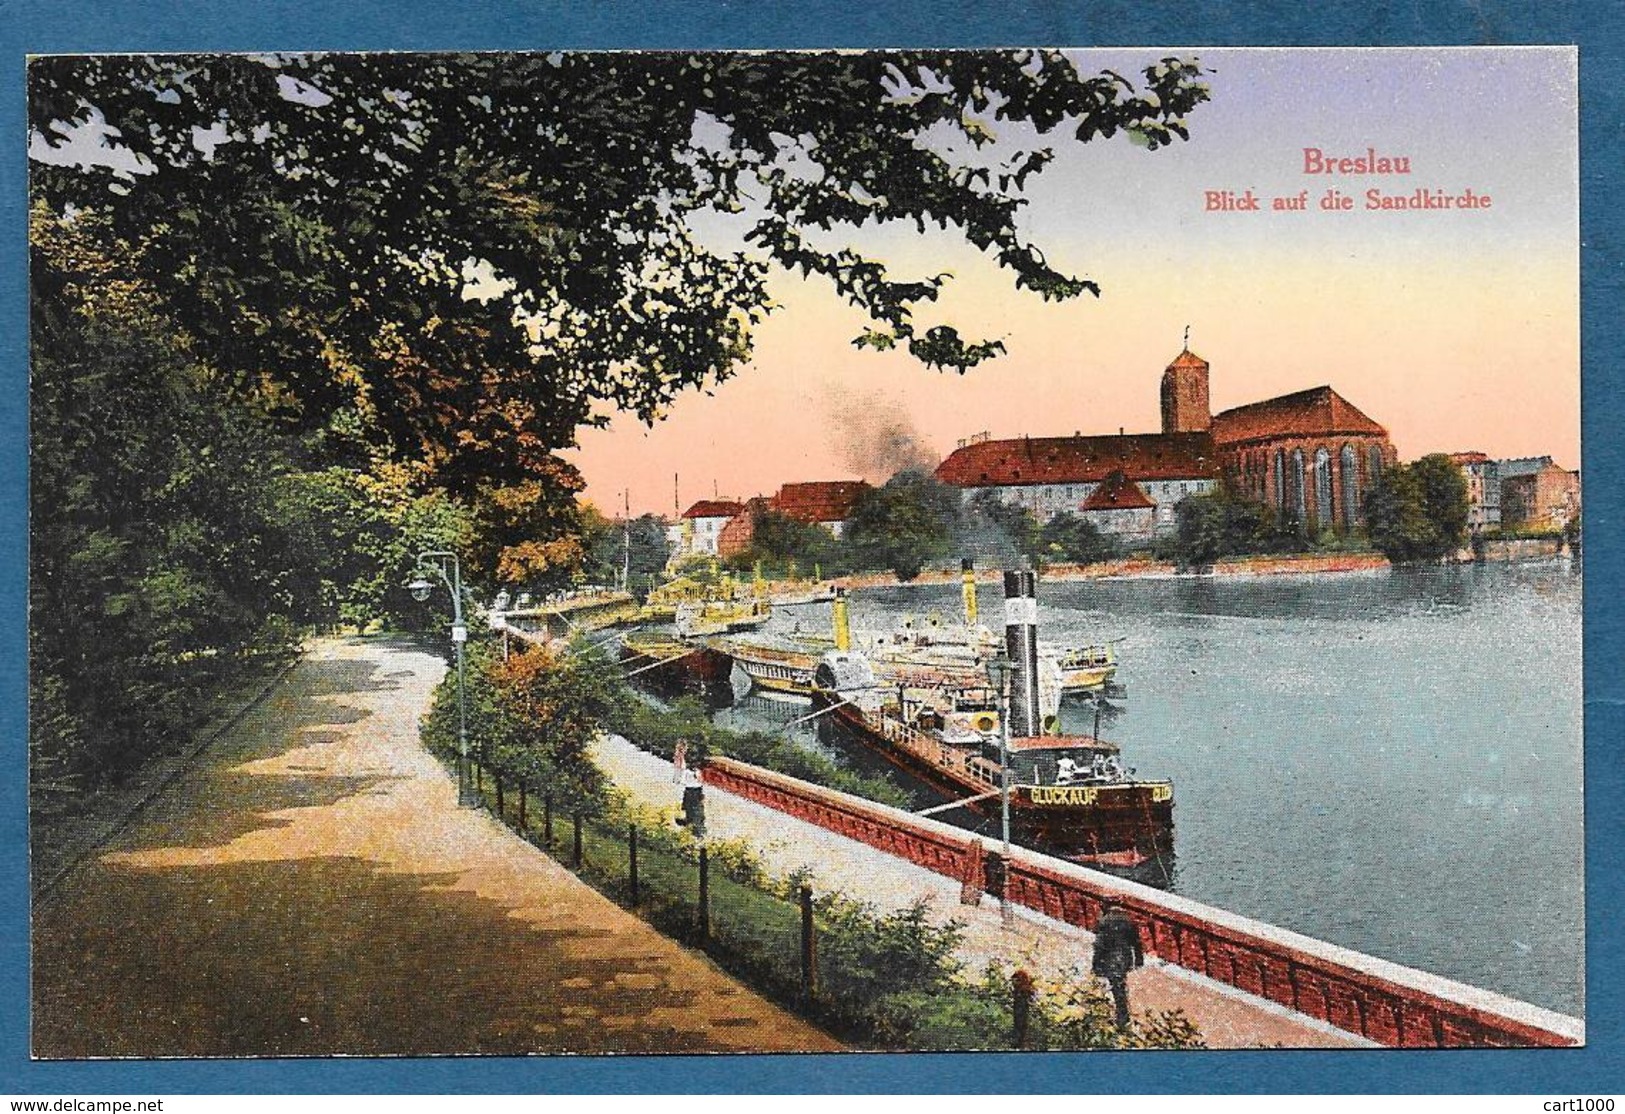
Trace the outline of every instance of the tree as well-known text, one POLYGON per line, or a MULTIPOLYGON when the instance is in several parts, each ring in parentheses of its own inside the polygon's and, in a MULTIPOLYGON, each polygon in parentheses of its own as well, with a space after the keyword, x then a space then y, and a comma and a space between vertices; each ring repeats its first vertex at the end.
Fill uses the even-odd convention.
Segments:
MULTIPOLYGON (((1066 132, 1081 143, 1128 130, 1154 150, 1186 135, 1186 115, 1209 97, 1197 64, 1168 58, 1145 68, 1141 89, 1113 72, 1087 76, 1054 51, 413 55, 409 54, 64 56, 31 59, 28 73, 31 134, 51 146, 88 133, 106 142, 107 158, 77 167, 35 159, 29 187, 51 211, 106 215, 115 248, 139 258, 142 278, 184 321, 226 386, 320 448, 353 453, 357 437, 463 498, 485 497, 482 534, 500 544, 488 573, 518 544, 566 535, 579 476, 554 453, 616 409, 653 422, 681 391, 723 380, 749 358, 753 329, 769 309, 765 283, 770 265, 821 277, 873 322, 856 343, 905 349, 929 365, 962 371, 1003 350, 1002 342, 963 339, 950 323, 915 323, 947 277, 901 278, 831 236, 889 220, 954 229, 1013 275, 1015 284, 1050 300, 1100 292, 1094 281, 1057 272, 1019 230, 1024 187, 1053 157, 1052 137, 1066 132), (731 214, 742 222, 743 242, 706 243, 693 226, 699 213, 731 214)), ((556 555, 515 555, 513 575, 556 555)))
POLYGON ((891 570, 903 581, 913 580, 927 564, 949 557, 959 517, 959 491, 921 473, 906 472, 898 474, 881 487, 867 489, 856 499, 843 539, 855 568, 891 570))
POLYGON ((1173 545, 1174 560, 1183 568, 1205 569, 1222 557, 1281 551, 1301 543, 1301 537, 1291 530, 1278 527, 1275 514, 1266 504, 1249 499, 1227 486, 1212 493, 1186 497, 1175 508, 1177 525, 1173 545))
POLYGON ((1033 513, 1024 506, 1006 502, 992 491, 979 491, 967 502, 959 519, 956 544, 962 555, 975 557, 986 563, 1007 566, 1023 560, 1036 562, 1042 549, 1040 529, 1033 513))
POLYGON ((1081 564, 1087 564, 1111 559, 1117 555, 1117 546, 1114 540, 1100 531, 1092 522, 1067 512, 1060 512, 1046 524, 1040 534, 1040 548, 1049 559, 1081 564))
POLYGON ((844 549, 828 528, 804 522, 769 508, 758 507, 752 511, 751 546, 729 559, 728 564, 737 570, 750 570, 759 562, 767 571, 787 576, 793 568, 798 575, 810 575, 815 568, 827 575, 839 574, 848 564, 844 549))
POLYGON ((619 583, 626 572, 628 589, 641 600, 647 594, 650 578, 664 572, 670 553, 665 521, 658 516, 645 514, 626 522, 610 522, 588 504, 583 510, 583 518, 587 523, 584 533, 587 544, 587 558, 583 574, 589 583, 609 585, 619 583))
POLYGON ((1468 510, 1467 485, 1459 469, 1443 454, 1431 454, 1411 464, 1385 469, 1366 496, 1365 511, 1372 542, 1395 564, 1418 563, 1438 560, 1465 545, 1468 510))

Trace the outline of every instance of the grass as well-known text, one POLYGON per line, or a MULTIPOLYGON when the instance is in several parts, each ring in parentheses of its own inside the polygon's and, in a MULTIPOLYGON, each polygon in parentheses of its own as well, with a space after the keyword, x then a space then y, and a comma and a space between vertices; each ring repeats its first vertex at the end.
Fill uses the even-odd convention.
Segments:
MULTIPOLYGON (((797 896, 804 878, 771 879, 749 846, 735 840, 708 843, 708 931, 701 933, 698 896, 698 842, 673 823, 674 809, 654 810, 614 794, 598 814, 583 817, 581 879, 670 937, 702 951, 752 989, 854 1047, 884 1050, 1009 1050, 1017 1047, 1013 1027, 1014 990, 1009 973, 995 966, 977 976, 965 971, 953 955, 960 939, 959 924, 934 925, 921 903, 888 915, 838 894, 815 895, 816 981, 812 997, 803 997, 800 977, 801 913, 797 896), (630 884, 629 830, 638 829, 638 894, 634 902, 630 884)), ((1024 1049, 1200 1048, 1200 1035, 1178 1014, 1144 1018, 1121 1032, 1112 1025, 1110 1000, 1085 975, 1038 985, 1024 1049)), ((566 865, 573 860, 573 818, 555 812, 552 848, 545 847, 541 801, 532 796, 522 836, 566 865)), ((517 830, 517 793, 507 793, 505 823, 517 830)), ((482 778, 486 805, 495 811, 494 782, 482 778)))

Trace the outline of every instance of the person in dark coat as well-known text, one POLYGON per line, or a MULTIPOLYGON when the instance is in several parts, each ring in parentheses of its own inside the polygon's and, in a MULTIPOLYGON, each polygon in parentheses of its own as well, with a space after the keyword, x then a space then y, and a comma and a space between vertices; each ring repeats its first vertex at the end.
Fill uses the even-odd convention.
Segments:
POLYGON ((687 827, 696 839, 704 839, 705 832, 704 785, 697 767, 690 765, 684 770, 682 785, 682 814, 677 823, 687 827))
POLYGON ((1127 982, 1128 971, 1143 966, 1143 950, 1138 928, 1122 909, 1115 905, 1108 905, 1095 928, 1095 941, 1091 971, 1109 984, 1115 1004, 1117 1028, 1126 1028, 1130 1019, 1127 982))

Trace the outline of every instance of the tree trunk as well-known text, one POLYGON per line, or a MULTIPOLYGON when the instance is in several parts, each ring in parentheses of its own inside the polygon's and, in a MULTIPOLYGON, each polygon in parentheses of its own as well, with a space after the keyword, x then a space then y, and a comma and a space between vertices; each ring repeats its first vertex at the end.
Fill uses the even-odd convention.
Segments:
POLYGON ((519 827, 521 832, 526 831, 526 805, 527 797, 525 780, 521 779, 519 785, 518 817, 519 827))

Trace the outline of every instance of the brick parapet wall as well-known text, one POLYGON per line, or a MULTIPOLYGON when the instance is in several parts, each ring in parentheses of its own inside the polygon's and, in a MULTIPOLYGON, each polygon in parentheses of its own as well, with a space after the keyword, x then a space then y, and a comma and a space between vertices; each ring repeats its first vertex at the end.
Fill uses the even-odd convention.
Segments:
MULTIPOLYGON (((1092 930, 1107 902, 1120 905, 1136 921, 1148 954, 1382 1044, 1395 1047, 1572 1046, 1584 1042, 1583 1022, 1540 1007, 1360 953, 1022 848, 1013 848, 1008 875, 1009 898, 1056 920, 1092 930)), ((739 762, 716 757, 705 766, 705 782, 954 878, 964 878, 966 861, 982 843, 975 835, 945 824, 739 762)))

